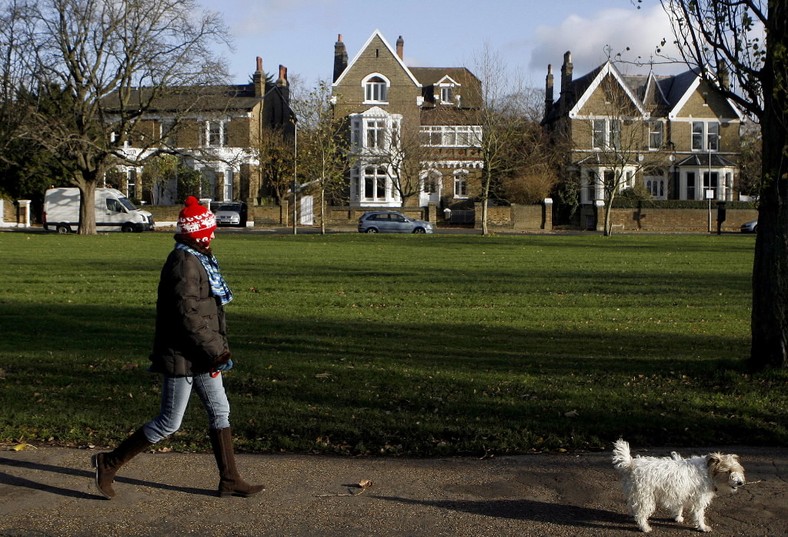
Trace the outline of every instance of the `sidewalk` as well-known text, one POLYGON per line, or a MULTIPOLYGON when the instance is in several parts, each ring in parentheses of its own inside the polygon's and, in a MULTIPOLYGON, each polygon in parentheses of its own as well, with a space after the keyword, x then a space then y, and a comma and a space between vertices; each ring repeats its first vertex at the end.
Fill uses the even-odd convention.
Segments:
MULTIPOLYGON (((219 498, 214 495, 218 479, 212 454, 143 453, 122 469, 115 484, 116 498, 109 501, 95 493, 90 457, 96 451, 44 447, 37 449, 0 452, 0 537, 85 536, 378 536, 612 536, 641 534, 627 512, 617 477, 610 464, 610 453, 557 454, 499 457, 483 460, 468 458, 433 459, 347 458, 295 455, 238 455, 238 466, 247 481, 266 483, 266 491, 251 498, 219 498), (363 480, 372 480, 372 486, 363 490, 357 486, 363 480)), ((733 495, 717 496, 707 512, 707 521, 717 536, 777 537, 788 535, 788 449, 740 448, 733 450, 741 456, 749 483, 733 495)), ((693 536, 692 528, 676 524, 663 513, 652 520, 653 536, 693 536)), ((677 449, 682 455, 703 454, 705 450, 677 449)), ((649 454, 666 455, 671 449, 661 448, 649 454)))

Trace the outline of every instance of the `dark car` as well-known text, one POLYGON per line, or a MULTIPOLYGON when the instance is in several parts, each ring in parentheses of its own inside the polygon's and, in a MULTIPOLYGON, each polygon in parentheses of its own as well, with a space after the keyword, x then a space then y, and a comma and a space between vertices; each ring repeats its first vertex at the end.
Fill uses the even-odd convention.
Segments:
POLYGON ((223 202, 212 202, 210 208, 216 218, 217 226, 231 226, 246 227, 247 223, 247 216, 248 212, 246 203, 239 201, 227 201, 223 202))
POLYGON ((415 233, 420 234, 433 232, 432 224, 425 221, 412 219, 397 211, 373 211, 364 213, 359 219, 358 224, 358 231, 362 233, 415 233))

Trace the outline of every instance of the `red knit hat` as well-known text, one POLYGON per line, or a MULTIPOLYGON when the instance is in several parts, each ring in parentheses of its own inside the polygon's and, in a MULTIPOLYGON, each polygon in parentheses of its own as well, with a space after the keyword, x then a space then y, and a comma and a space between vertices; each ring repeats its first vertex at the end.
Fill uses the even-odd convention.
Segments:
POLYGON ((189 237, 206 246, 210 243, 212 235, 217 226, 214 215, 210 210, 200 204, 198 199, 193 196, 189 196, 184 201, 185 207, 180 211, 177 223, 176 234, 189 237))

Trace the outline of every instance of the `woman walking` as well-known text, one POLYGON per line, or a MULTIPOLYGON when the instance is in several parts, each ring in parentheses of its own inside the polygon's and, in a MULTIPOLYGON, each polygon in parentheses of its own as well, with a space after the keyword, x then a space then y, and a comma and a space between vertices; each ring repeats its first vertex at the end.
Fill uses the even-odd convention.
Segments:
POLYGON ((224 305, 232 300, 232 294, 220 271, 210 246, 216 227, 215 216, 190 195, 179 215, 175 237, 175 246, 162 268, 158 291, 154 342, 150 370, 162 374, 161 405, 159 415, 141 427, 112 451, 92 456, 97 488, 107 498, 114 497, 113 481, 118 470, 136 455, 179 430, 192 390, 196 391, 208 415, 210 441, 219 471, 218 496, 233 495, 247 497, 264 490, 263 485, 250 485, 240 477, 236 468, 229 417, 230 407, 223 385, 221 372, 229 369, 233 365, 226 335, 224 305))

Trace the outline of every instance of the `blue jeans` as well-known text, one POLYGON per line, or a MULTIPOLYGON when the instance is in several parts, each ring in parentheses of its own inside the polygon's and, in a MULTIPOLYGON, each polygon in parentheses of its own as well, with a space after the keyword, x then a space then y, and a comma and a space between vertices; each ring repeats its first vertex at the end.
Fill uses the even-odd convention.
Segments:
POLYGON ((213 378, 210 374, 206 373, 190 377, 176 377, 163 375, 160 412, 158 416, 143 426, 145 436, 151 443, 156 443, 176 432, 180 427, 188 404, 192 389, 196 391, 208 415, 210 429, 222 429, 230 426, 229 417, 230 410, 229 403, 223 385, 221 373, 213 378))

